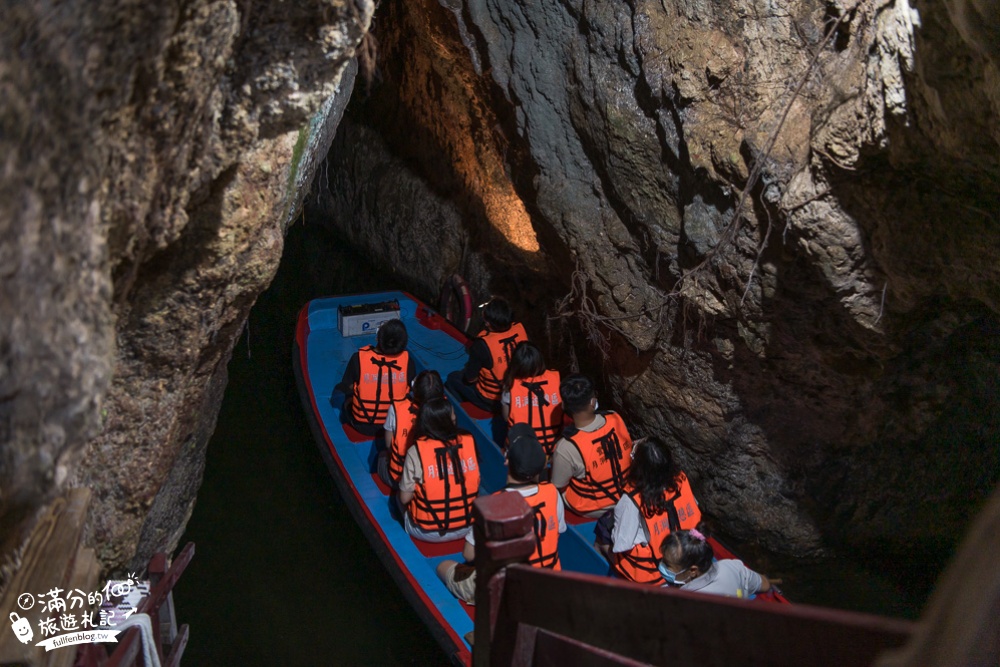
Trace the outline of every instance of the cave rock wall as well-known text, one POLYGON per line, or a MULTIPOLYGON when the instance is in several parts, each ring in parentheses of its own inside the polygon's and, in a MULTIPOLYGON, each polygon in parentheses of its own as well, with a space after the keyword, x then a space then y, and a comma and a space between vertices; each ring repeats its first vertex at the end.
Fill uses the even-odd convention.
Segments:
POLYGON ((6 3, 0 37, 0 264, 4 274, 0 286, 0 536, 9 557, 36 509, 66 485, 87 485, 95 491, 87 535, 106 568, 142 568, 151 552, 176 545, 200 483, 205 447, 220 405, 229 355, 257 296, 271 280, 282 252, 284 229, 300 208, 303 190, 328 149, 354 80, 351 60, 375 9, 370 0, 285 2, 208 0, 180 3, 102 2, 6 3))
POLYGON ((810 554, 834 543, 903 550, 951 543, 1000 476, 998 457, 998 193, 1000 132, 995 20, 997 3, 810 0, 710 2, 704 0, 517 2, 493 0, 383 2, 374 32, 380 52, 371 83, 347 111, 355 127, 336 154, 321 210, 325 219, 431 294, 457 260, 482 293, 503 293, 517 303, 555 360, 603 376, 610 395, 601 399, 626 413, 633 431, 666 439, 691 477, 703 506, 725 532, 789 553, 810 554), (435 262, 422 225, 433 217, 447 270, 435 262), (406 189, 394 193, 389 173, 405 175, 406 189), (363 161, 343 158, 377 145, 363 161), (407 237, 408 213, 420 213, 407 237))

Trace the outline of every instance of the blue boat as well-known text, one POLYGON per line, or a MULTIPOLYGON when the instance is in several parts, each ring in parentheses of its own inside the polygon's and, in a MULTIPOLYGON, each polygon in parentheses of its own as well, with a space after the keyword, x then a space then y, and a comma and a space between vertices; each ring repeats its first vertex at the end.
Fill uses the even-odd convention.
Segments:
MULTIPOLYGON (((436 369, 443 378, 466 363, 466 335, 414 297, 404 292, 384 292, 319 299, 309 302, 299 314, 293 359, 299 387, 315 437, 343 498, 374 549, 423 621, 456 664, 471 664, 471 647, 464 637, 473 630, 473 609, 454 598, 436 576, 435 567, 446 558, 461 560, 462 540, 434 545, 414 540, 404 530, 394 500, 375 472, 377 452, 372 438, 363 436, 341 422, 342 392, 335 390, 351 357, 361 346, 374 344, 375 331, 352 336, 342 336, 338 322, 340 307, 396 302, 409 335, 408 349, 418 371, 436 369)), ((455 409, 459 427, 472 433, 476 442, 481 472, 481 496, 502 489, 507 481, 503 453, 491 437, 491 416, 449 394, 455 409)), ((567 514, 567 531, 559 537, 559 552, 563 570, 600 575, 608 574, 607 562, 593 547, 595 522, 567 514)))

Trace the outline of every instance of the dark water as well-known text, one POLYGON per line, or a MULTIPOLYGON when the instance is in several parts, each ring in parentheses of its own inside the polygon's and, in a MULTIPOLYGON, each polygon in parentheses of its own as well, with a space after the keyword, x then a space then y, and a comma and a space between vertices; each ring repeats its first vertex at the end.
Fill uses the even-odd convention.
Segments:
POLYGON ((297 393, 291 363, 295 321, 299 310, 309 299, 330 294, 400 287, 384 272, 357 265, 357 254, 322 236, 321 230, 297 224, 289 233, 285 255, 273 284, 261 297, 250 315, 249 340, 245 331, 229 365, 229 381, 215 433, 209 445, 204 481, 183 542, 195 541, 196 554, 175 592, 179 623, 191 624, 191 638, 183 664, 194 666, 426 665, 447 664, 447 659, 377 559, 341 499, 314 442, 297 393), (320 247, 327 258, 319 261, 320 247))
MULTIPOLYGON (((279 273, 251 312, 249 330, 238 343, 229 366, 229 383, 215 432, 208 449, 204 481, 184 541, 195 541, 198 551, 176 591, 179 622, 191 624, 191 640, 185 656, 185 665, 447 665, 447 658, 403 598, 344 506, 310 433, 296 389, 290 361, 297 311, 312 297, 405 287, 389 271, 359 264, 359 254, 318 228, 297 224, 290 230, 279 273)), ((755 552, 751 545, 733 545, 753 567, 785 579, 784 592, 794 601, 902 617, 916 617, 944 557, 935 554, 922 563, 920 553, 887 569, 884 562, 858 554, 803 563, 755 552)))

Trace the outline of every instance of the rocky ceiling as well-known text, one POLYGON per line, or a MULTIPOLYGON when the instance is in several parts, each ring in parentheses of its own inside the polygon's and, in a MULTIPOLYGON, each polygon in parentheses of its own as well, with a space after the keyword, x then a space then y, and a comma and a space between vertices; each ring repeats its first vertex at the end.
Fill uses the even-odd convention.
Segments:
POLYGON ((287 226, 298 214, 312 176, 324 162, 305 216, 336 228, 426 296, 458 270, 481 292, 511 296, 554 360, 602 376, 606 404, 623 410, 636 434, 657 434, 673 445, 710 516, 728 533, 793 554, 813 553, 832 543, 911 549, 953 541, 1000 477, 997 386, 1000 373, 997 195, 1000 176, 1000 11, 995 0, 734 0, 595 1, 383 0, 377 12, 370 0, 195 0, 180 4, 98 1, 5 3, 0 37, 0 534, 3 554, 13 554, 36 509, 67 485, 88 485, 96 492, 89 537, 107 568, 122 567, 176 543, 193 504, 233 345, 256 298, 274 275, 287 226), (361 82, 343 122, 357 48, 361 82))

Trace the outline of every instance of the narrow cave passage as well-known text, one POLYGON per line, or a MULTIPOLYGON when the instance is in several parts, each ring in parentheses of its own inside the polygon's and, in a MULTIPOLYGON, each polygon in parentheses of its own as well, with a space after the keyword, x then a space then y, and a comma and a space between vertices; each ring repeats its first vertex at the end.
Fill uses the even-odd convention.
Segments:
MULTIPOLYGON (((297 312, 309 299, 334 294, 404 288, 431 302, 436 297, 429 280, 403 276, 378 256, 413 243, 440 244, 442 239, 415 219, 412 226, 383 220, 368 232, 399 225, 387 246, 364 235, 364 221, 399 214, 375 203, 386 190, 376 189, 360 175, 381 175, 399 188, 390 197, 411 202, 413 218, 450 220, 466 203, 458 190, 428 196, 427 163, 412 170, 399 155, 407 149, 358 120, 358 107, 371 111, 370 102, 351 109, 307 199, 306 210, 288 232, 278 275, 257 303, 229 364, 229 385, 208 454, 205 478, 185 537, 203 546, 176 597, 187 622, 197 629, 188 650, 193 664, 317 664, 337 655, 338 664, 438 664, 445 656, 402 596, 342 502, 315 445, 304 416, 289 362, 297 312), (252 612, 231 613, 234 590, 241 589, 252 612), (238 644, 213 642, 211 635, 224 631, 246 639, 238 644), (361 244, 383 248, 383 253, 361 248, 361 244), (355 193, 357 199, 349 202, 343 193, 355 193), (364 170, 351 171, 363 160, 364 170)), ((904 590, 899 582, 867 568, 862 559, 832 557, 803 560, 784 558, 744 544, 746 556, 786 578, 797 601, 914 618, 928 590, 904 590)), ((935 570, 947 554, 929 554, 930 562, 908 563, 905 570, 935 570)), ((455 269, 455 258, 442 252, 439 266, 426 267, 432 276, 455 269)), ((525 288, 526 304, 536 297, 525 288)))
POLYGON ((209 445, 205 473, 197 504, 182 542, 195 541, 199 552, 175 593, 179 617, 194 628, 184 661, 193 665, 379 665, 440 665, 446 658, 379 561, 337 492, 308 427, 290 365, 296 315, 310 297, 399 287, 384 268, 359 258, 357 251, 319 226, 299 221, 289 232, 279 271, 269 289, 260 297, 229 363, 229 382, 214 435, 209 445))
POLYGON ((1000 27, 962 9, 999 7, 1000 0, 781 0, 511 3, 504 0, 376 0, 283 2, 198 0, 134 7, 80 1, 14 3, 0 31, 0 144, 6 167, 0 183, 0 452, 0 581, 12 581, 30 524, 67 488, 93 491, 84 541, 108 575, 143 566, 151 553, 190 539, 200 548, 177 593, 180 614, 194 632, 187 660, 195 664, 437 664, 445 658, 377 560, 337 493, 306 424, 289 361, 296 314, 307 300, 331 294, 399 287, 433 303, 444 278, 462 273, 478 296, 506 295, 553 365, 594 375, 603 405, 625 414, 632 435, 661 437, 681 463, 714 526, 753 566, 783 579, 792 600, 901 617, 915 617, 968 527, 1000 481, 1000 51, 1000 27), (363 54, 356 87, 338 66, 363 54))
MULTIPOLYGON (((309 299, 335 294, 402 288, 419 290, 324 224, 306 215, 289 230, 279 273, 255 306, 229 365, 229 384, 208 453, 205 475, 195 510, 182 541, 196 541, 200 552, 175 595, 185 621, 197 629, 188 648, 191 664, 312 665, 338 655, 338 664, 439 664, 445 657, 381 564, 340 498, 309 430, 291 371, 290 359, 296 314, 309 299), (212 641, 222 633, 245 638, 239 643, 212 641), (233 611, 233 599, 244 599, 247 611, 233 611)), ((927 592, 907 590, 854 559, 828 558, 797 561, 758 551, 753 545, 743 545, 745 556, 786 577, 797 601, 914 618, 927 592)), ((932 563, 911 563, 908 567, 933 571, 944 554, 931 554, 932 563)), ((433 294, 417 293, 432 301, 433 294)))
MULTIPOLYGON (((720 222, 725 198, 716 184, 701 182, 722 204, 670 200, 665 194, 679 178, 687 189, 695 173, 682 137, 671 137, 661 124, 654 133, 663 142, 681 142, 669 166, 687 170, 684 175, 660 174, 653 190, 667 200, 662 221, 632 202, 621 181, 632 175, 616 161, 615 146, 600 147, 600 131, 592 128, 584 158, 608 163, 588 174, 597 204, 581 216, 594 218, 594 227, 563 230, 557 205, 538 201, 546 178, 519 123, 503 106, 491 107, 492 92, 459 56, 464 47, 441 21, 441 8, 432 2, 410 11, 396 1, 381 15, 381 82, 360 83, 297 224, 290 230, 279 276, 250 315, 250 342, 241 339, 230 367, 230 387, 208 456, 208 471, 188 534, 216 544, 222 514, 246 503, 247 514, 257 518, 226 539, 239 548, 214 564, 202 588, 237 577, 234 563, 249 561, 281 576, 261 589, 294 591, 296 600, 315 600, 324 629, 334 622, 338 633, 306 632, 291 620, 281 632, 283 643, 301 645, 303 665, 310 661, 303 636, 329 636, 331 645, 315 653, 327 657, 349 646, 360 663, 377 654, 382 665, 439 661, 436 646, 386 575, 340 501, 306 428, 287 362, 295 311, 310 297, 402 287, 432 302, 443 277, 458 270, 485 296, 492 288, 515 300, 536 331, 544 331, 548 307, 568 291, 579 248, 597 239, 608 239, 590 270, 609 275, 605 303, 627 304, 638 293, 631 271, 651 273, 658 288, 678 266, 660 256, 661 249, 706 252, 720 222), (253 439, 282 493, 260 495, 251 487, 234 497, 229 475, 253 455, 234 444, 253 439), (246 419, 278 408, 259 404, 274 386, 282 415, 255 428, 246 419), (305 534, 319 536, 298 559, 285 551, 305 534), (349 610, 342 618, 330 619, 328 609, 349 610), (295 452, 290 458, 264 456, 286 450, 295 452), (269 444, 261 434, 281 430, 269 444), (436 18, 411 25, 422 14, 436 18)), ((750 330, 741 313, 718 315, 709 338, 679 345, 704 361, 735 388, 750 418, 782 426, 765 435, 793 455, 804 443, 786 438, 831 392, 852 393, 855 379, 875 366, 882 351, 851 356, 858 335, 816 270, 797 257, 770 257, 772 276, 788 275, 761 305, 786 315, 784 323, 766 312, 758 329, 750 330), (819 389, 803 397, 774 378, 808 376, 824 353, 827 376, 816 379, 819 389), (815 332, 809 303, 832 310, 815 332), (802 410, 787 418, 772 406, 794 404, 802 410)), ((849 538, 822 557, 799 559, 769 553, 745 539, 738 550, 761 569, 784 577, 795 601, 904 617, 916 617, 934 582, 920 573, 941 572, 954 543, 937 535, 912 541, 910 550, 866 534, 863 549, 851 550, 849 538)), ((963 327, 992 332, 996 318, 970 306, 956 317, 956 339, 928 313, 898 317, 900 337, 928 335, 943 357, 960 346, 963 327)), ((574 359, 572 347, 592 352, 585 335, 576 328, 561 349, 549 340, 554 360, 579 363, 602 375, 600 358, 574 359)), ((245 634, 260 638, 261 650, 239 656, 245 665, 274 649, 267 636, 278 625, 263 618, 245 634)), ((995 349, 978 341, 948 372, 958 378, 995 349)), ((907 358, 919 345, 907 341, 885 364, 906 383, 907 358)), ((941 422, 965 414, 971 389, 952 401, 958 408, 929 407, 941 422)), ((638 362, 624 355, 623 385, 645 372, 649 356, 638 362)), ((800 480, 779 490, 808 505, 800 480)), ((831 533, 851 536, 851 523, 835 515, 831 533)), ((811 424, 821 434, 835 420, 821 411, 811 424)), ((275 617, 290 618, 287 602, 269 601, 275 617)), ((665 431, 683 431, 668 417, 651 423, 665 431)), ((991 460, 974 434, 965 436, 984 460, 991 460)), ((223 662, 226 658, 192 642, 192 650, 223 662)), ((651 401, 647 395, 626 406, 636 411, 651 401)), ((608 384, 609 397, 622 398, 621 385, 608 384)), ((862 465, 839 453, 850 472, 862 465)), ((880 464, 891 471, 897 463, 890 455, 880 464)), ((848 197, 860 218, 870 213, 848 197)), ((682 114, 674 113, 675 130, 682 132, 682 114)), ((989 420, 980 412, 972 411, 971 422, 989 420)), ((199 592, 188 600, 192 606, 202 604, 199 592)), ((740 510, 738 501, 724 511, 740 510)))

